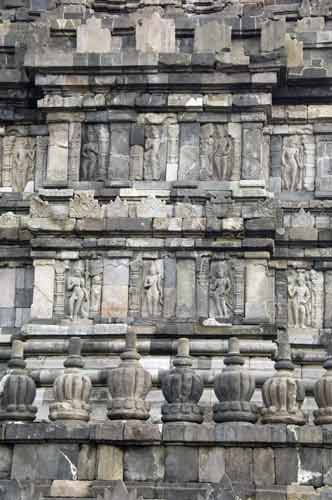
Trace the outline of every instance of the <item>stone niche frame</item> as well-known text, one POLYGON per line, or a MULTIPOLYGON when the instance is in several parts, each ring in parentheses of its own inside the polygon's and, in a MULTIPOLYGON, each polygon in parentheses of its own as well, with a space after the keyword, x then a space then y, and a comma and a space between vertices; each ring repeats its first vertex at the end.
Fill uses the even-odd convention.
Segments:
POLYGON ((3 135, 0 134, 0 191, 19 192, 33 192, 43 185, 48 146, 48 127, 43 125, 32 126, 17 125, 19 126, 8 126, 3 129, 3 135))
POLYGON ((316 167, 315 154, 316 156, 315 138, 313 134, 313 127, 310 125, 301 126, 291 125, 279 125, 270 128, 271 137, 270 158, 271 163, 270 180, 270 189, 275 192, 279 193, 302 192, 313 192, 315 188, 315 173, 316 167))

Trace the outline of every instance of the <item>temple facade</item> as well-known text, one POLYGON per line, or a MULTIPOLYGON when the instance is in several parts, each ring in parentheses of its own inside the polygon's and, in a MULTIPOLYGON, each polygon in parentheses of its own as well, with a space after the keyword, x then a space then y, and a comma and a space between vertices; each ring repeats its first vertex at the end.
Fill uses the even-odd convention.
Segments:
POLYGON ((0 500, 332 500, 332 0, 0 0, 0 500))

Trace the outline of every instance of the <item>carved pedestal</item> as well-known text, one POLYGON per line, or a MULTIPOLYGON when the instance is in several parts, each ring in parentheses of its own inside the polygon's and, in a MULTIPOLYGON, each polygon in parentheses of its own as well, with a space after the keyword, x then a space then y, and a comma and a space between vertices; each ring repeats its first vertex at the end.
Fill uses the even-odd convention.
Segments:
POLYGON ((319 409, 314 411, 314 421, 316 425, 321 425, 332 424, 332 341, 330 341, 328 348, 328 354, 323 366, 326 370, 323 376, 315 383, 314 388, 314 396, 319 409))
POLYGON ((203 383, 199 375, 195 373, 191 367, 192 361, 189 355, 189 339, 183 338, 178 340, 178 346, 176 358, 173 361, 174 368, 164 373, 161 380, 161 387, 163 394, 167 401, 162 406, 162 419, 165 422, 178 421, 202 423, 203 419, 203 411, 198 404, 203 391, 203 383))
POLYGON ((255 377, 243 368, 244 362, 240 354, 238 339, 232 337, 229 341, 229 350, 224 360, 225 368, 216 378, 214 384, 215 394, 220 402, 215 404, 213 409, 214 415, 215 422, 235 421, 256 422, 257 418, 257 410, 255 405, 250 402, 255 390, 255 377))
POLYGON ((0 420, 17 421, 34 421, 38 409, 33 405, 36 393, 36 388, 34 380, 30 377, 26 369, 26 364, 23 358, 23 343, 17 339, 13 341, 11 358, 8 365, 11 370, 9 374, 5 376, 1 382, 3 386, 0 413, 0 420))
POLYGON ((49 416, 51 420, 63 421, 67 422, 72 421, 88 421, 90 414, 90 407, 88 403, 91 390, 91 383, 90 378, 82 373, 82 369, 84 366, 84 362, 80 354, 82 345, 80 338, 71 338, 69 344, 69 355, 64 364, 66 368, 65 373, 59 376, 55 379, 53 387, 55 398, 55 402, 49 406, 49 416))
POLYGON ((293 374, 294 366, 291 360, 291 351, 288 342, 282 341, 279 345, 278 357, 275 364, 276 374, 272 377, 266 380, 263 386, 262 391, 263 399, 265 407, 262 411, 262 423, 276 423, 301 425, 305 424, 305 417, 301 409, 304 400, 305 394, 304 386, 303 382, 295 379, 293 374))
POLYGON ((108 387, 112 398, 108 406, 108 417, 111 419, 132 419, 145 420, 149 418, 150 404, 145 399, 152 386, 151 375, 139 363, 140 356, 137 351, 136 344, 136 335, 128 333, 126 339, 126 350, 121 355, 121 362, 119 366, 111 370, 108 377, 108 387))

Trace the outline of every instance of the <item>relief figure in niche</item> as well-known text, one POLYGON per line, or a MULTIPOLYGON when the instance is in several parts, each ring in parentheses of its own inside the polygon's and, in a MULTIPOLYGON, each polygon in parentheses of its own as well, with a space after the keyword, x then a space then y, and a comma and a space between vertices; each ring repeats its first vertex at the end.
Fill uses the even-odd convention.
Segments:
POLYGON ((281 162, 282 164, 282 189, 288 191, 295 191, 303 189, 304 173, 304 148, 303 141, 300 136, 290 136, 284 138, 281 162))
POLYGON ((162 290, 162 281, 160 271, 157 263, 151 262, 146 272, 143 285, 144 290, 143 311, 144 314, 150 316, 156 316, 160 315, 163 303, 162 290))
POLYGON ((33 181, 34 168, 36 155, 36 145, 34 139, 30 137, 28 137, 23 139, 21 138, 17 138, 14 144, 12 156, 12 185, 14 190, 18 192, 23 192, 26 188, 29 182, 33 181))
POLYGON ((215 125, 215 147, 213 167, 214 167, 214 177, 219 180, 226 180, 230 179, 232 165, 231 165, 233 146, 233 139, 228 133, 223 125, 215 125))
POLYGON ((231 280, 226 265, 222 263, 216 263, 211 269, 209 290, 210 308, 209 307, 210 317, 221 319, 229 319, 232 313, 232 291, 231 280))
POLYGON ((290 303, 291 325, 297 328, 305 328, 311 325, 311 290, 309 280, 309 275, 303 271, 295 275, 289 276, 288 283, 288 295, 290 303))
POLYGON ((160 164, 160 158, 161 136, 160 127, 153 125, 146 128, 147 137, 145 142, 144 165, 144 175, 145 179, 160 180, 161 173, 160 164))
POLYGON ((87 126, 85 136, 82 148, 82 180, 95 180, 97 173, 98 160, 99 148, 97 135, 93 127, 87 126))
POLYGON ((228 133, 224 125, 205 124, 201 127, 200 142, 201 179, 221 180, 220 181, 230 179, 231 174, 233 151, 233 139, 228 133))
POLYGON ((69 314, 71 321, 76 320, 79 318, 87 318, 89 314, 89 292, 87 286, 88 278, 84 276, 84 272, 81 264, 82 263, 78 262, 73 265, 72 271, 69 274, 67 281, 67 290, 69 294, 68 302, 69 314))

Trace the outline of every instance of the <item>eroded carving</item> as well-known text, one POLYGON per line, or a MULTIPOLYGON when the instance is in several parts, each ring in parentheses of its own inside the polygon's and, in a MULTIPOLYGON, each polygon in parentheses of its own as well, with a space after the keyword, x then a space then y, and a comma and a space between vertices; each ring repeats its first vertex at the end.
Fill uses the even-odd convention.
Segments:
POLYGON ((283 141, 283 147, 281 160, 282 166, 282 189, 286 191, 298 191, 303 189, 304 183, 304 138, 298 135, 285 137, 283 141))
POLYGON ((322 284, 323 279, 322 274, 313 270, 310 271, 302 270, 292 271, 288 277, 288 310, 289 325, 298 328, 305 328, 310 327, 319 328, 321 325, 322 311, 322 284))
POLYGON ((150 125, 146 127, 146 138, 145 142, 144 163, 144 178, 154 180, 160 180, 161 174, 160 164, 161 160, 160 158, 161 136, 161 127, 154 125, 150 125))
POLYGON ((226 262, 212 262, 210 271, 209 294, 209 317, 221 320, 227 320, 229 321, 232 315, 232 283, 230 273, 226 262))
POLYGON ((14 191, 21 192, 26 190, 33 191, 33 188, 29 188, 28 184, 34 180, 34 171, 36 155, 36 142, 34 138, 30 137, 16 137, 13 146, 11 153, 12 160, 11 177, 12 186, 14 191))
POLYGON ((144 294, 142 308, 142 312, 143 316, 151 316, 153 317, 160 316, 163 303, 162 275, 161 268, 161 261, 152 261, 150 262, 144 262, 144 279, 143 286, 144 294))
POLYGON ((229 134, 225 126, 220 124, 206 124, 201 127, 200 144, 200 175, 202 179, 229 180, 231 175, 233 152, 233 139, 229 134))
POLYGON ((97 132, 95 127, 87 125, 85 129, 83 136, 82 152, 81 171, 81 180, 95 180, 97 175, 98 167, 98 162, 99 148, 97 132))
POLYGON ((68 292, 68 306, 69 318, 73 321, 82 318, 88 318, 89 312, 89 294, 87 284, 88 286, 88 274, 87 265, 79 261, 78 261, 73 264, 72 268, 69 272, 67 279, 66 288, 68 292))

